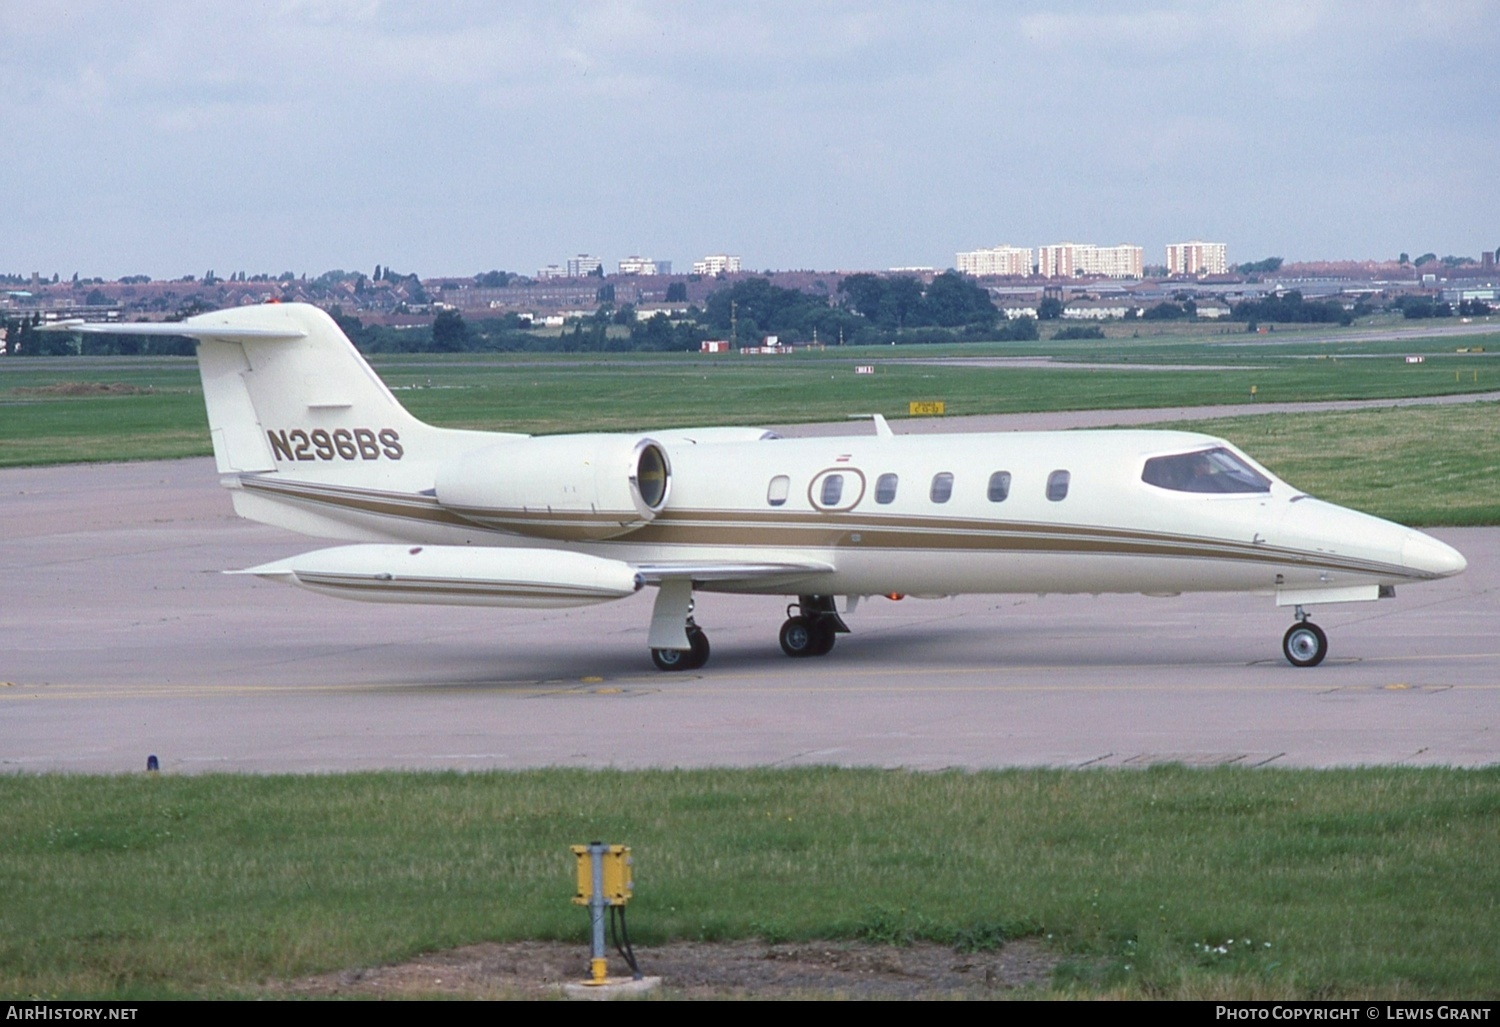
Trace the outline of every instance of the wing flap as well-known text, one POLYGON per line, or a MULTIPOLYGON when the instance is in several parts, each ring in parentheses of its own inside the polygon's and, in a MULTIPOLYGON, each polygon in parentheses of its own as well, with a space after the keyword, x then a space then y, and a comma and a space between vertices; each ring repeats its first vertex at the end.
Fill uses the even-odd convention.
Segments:
POLYGON ((633 565, 645 583, 655 585, 674 580, 689 580, 697 582, 722 582, 804 577, 810 574, 830 574, 834 569, 830 564, 816 562, 790 563, 725 562, 665 562, 633 565))

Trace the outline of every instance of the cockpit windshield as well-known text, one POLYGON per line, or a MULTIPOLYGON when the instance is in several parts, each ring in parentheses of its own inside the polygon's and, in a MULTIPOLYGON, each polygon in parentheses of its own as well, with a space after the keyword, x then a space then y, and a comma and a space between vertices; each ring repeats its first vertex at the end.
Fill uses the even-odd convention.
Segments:
POLYGON ((1151 485, 1175 491, 1198 493, 1268 493, 1272 482, 1223 446, 1210 449, 1149 459, 1143 469, 1142 480, 1151 485))

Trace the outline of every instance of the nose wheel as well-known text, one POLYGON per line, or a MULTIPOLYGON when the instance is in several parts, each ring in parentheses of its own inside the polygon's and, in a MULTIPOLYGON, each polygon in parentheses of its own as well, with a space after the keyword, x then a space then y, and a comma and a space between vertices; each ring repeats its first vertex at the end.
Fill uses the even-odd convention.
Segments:
POLYGON ((1290 627, 1283 638, 1283 651, 1286 658, 1292 665, 1299 667, 1313 667, 1321 663, 1327 654, 1328 643, 1326 635, 1322 629, 1308 620, 1302 619, 1290 627))

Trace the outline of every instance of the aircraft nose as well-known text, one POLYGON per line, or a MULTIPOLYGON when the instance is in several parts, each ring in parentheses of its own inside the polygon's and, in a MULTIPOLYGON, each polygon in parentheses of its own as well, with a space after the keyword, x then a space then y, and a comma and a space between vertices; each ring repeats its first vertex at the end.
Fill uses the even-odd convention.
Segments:
POLYGON ((1432 537, 1417 531, 1409 531, 1402 547, 1402 564, 1410 570, 1435 577, 1445 577, 1459 574, 1466 569, 1467 561, 1456 549, 1432 537))

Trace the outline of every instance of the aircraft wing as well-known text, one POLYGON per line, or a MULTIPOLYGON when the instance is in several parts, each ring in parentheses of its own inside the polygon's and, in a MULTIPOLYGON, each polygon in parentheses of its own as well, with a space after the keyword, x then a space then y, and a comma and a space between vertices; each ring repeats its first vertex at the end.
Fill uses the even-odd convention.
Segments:
POLYGON ((834 569, 830 564, 815 562, 793 563, 711 562, 667 562, 632 565, 645 583, 657 585, 667 581, 718 582, 800 578, 812 574, 831 573, 834 569))

